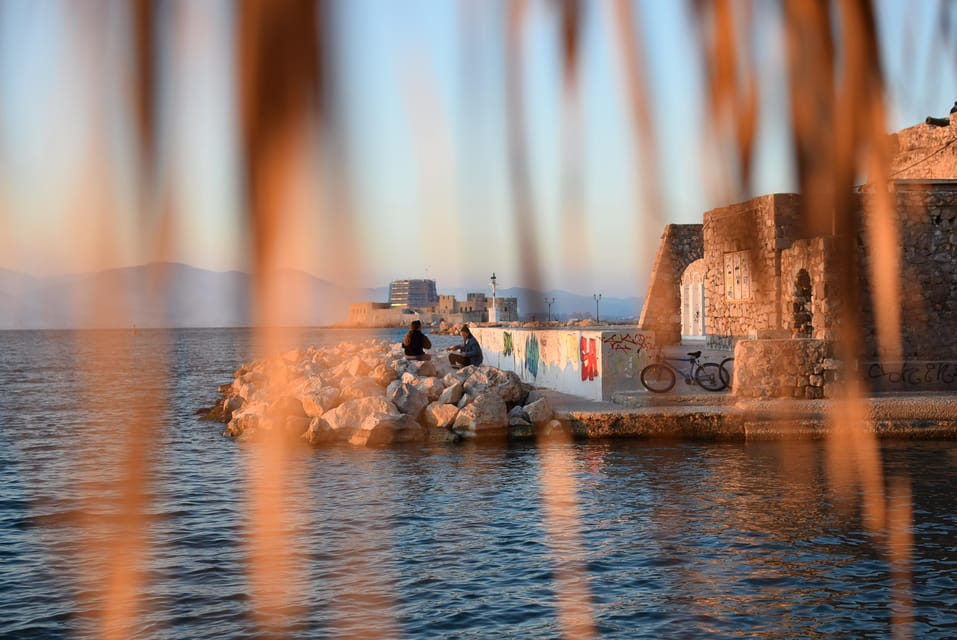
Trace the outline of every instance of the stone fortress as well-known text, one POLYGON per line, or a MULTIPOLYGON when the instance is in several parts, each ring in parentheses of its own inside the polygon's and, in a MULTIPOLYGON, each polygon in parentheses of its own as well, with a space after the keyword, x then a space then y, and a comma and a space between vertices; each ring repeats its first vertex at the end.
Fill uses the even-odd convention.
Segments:
POLYGON ((389 302, 360 302, 349 304, 348 324, 357 327, 396 327, 407 326, 412 320, 419 320, 426 325, 475 323, 488 322, 490 305, 495 304, 497 322, 513 322, 519 320, 518 300, 514 297, 495 297, 494 301, 481 292, 466 293, 466 300, 460 301, 453 295, 438 294, 435 281, 430 279, 413 280, 394 280, 389 285, 389 302))
POLYGON ((861 330, 864 351, 856 363, 841 363, 834 358, 841 311, 839 236, 802 233, 800 194, 769 194, 704 213, 703 224, 667 225, 662 237, 638 327, 653 332, 658 345, 677 345, 684 339, 701 339, 709 348, 735 350, 735 393, 743 396, 813 398, 832 397, 836 380, 855 371, 875 390, 957 390, 957 218, 957 113, 945 121, 932 119, 891 136, 896 148, 888 188, 896 218, 901 267, 900 282, 901 353, 898 361, 882 361, 878 349, 871 293, 889 283, 871 281, 869 236, 866 232, 877 186, 864 184, 853 193, 860 231, 856 239, 861 330))

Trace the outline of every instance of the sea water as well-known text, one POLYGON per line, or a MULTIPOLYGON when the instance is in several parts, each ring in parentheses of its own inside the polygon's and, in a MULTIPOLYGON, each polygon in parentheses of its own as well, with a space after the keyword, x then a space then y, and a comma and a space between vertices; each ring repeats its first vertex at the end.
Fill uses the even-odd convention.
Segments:
MULTIPOLYGON (((725 443, 621 440, 508 445, 434 444, 374 449, 347 447, 295 450, 287 464, 297 475, 286 496, 295 516, 287 535, 295 568, 289 578, 290 605, 280 618, 280 637, 555 638, 570 633, 568 610, 601 638, 722 637, 955 637, 957 628, 957 442, 886 441, 880 444, 879 487, 906 487, 883 494, 888 512, 908 512, 912 540, 903 559, 889 552, 890 538, 869 523, 862 488, 841 491, 832 475, 835 453, 827 443, 810 441, 725 443)), ((265 638, 248 572, 250 464, 256 445, 221 437, 222 425, 199 421, 194 410, 211 404, 237 367, 259 355, 248 329, 186 329, 165 331, 0 331, 0 636, 14 638, 90 637, 98 635, 110 554, 102 549, 101 533, 116 530, 131 432, 140 437, 145 537, 136 601, 135 638, 265 638)), ((290 330, 283 339, 289 348, 380 338, 398 342, 402 330, 290 330)), ((433 336, 437 350, 458 339, 433 336)))

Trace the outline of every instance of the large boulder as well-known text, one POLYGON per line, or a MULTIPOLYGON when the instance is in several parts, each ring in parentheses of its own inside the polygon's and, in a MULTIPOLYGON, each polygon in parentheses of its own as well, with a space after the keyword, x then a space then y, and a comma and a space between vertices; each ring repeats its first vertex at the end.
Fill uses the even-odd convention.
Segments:
POLYGON ((398 378, 398 374, 396 370, 390 366, 385 364, 379 364, 372 371, 371 376, 384 388, 388 386, 391 382, 398 378))
POLYGON ((234 380, 233 387, 236 393, 247 400, 255 400, 257 394, 266 384, 268 380, 264 374, 259 371, 253 370, 245 373, 234 380))
POLYGON ((323 415, 325 412, 334 408, 340 404, 340 390, 336 387, 322 387, 317 390, 306 393, 301 398, 302 405, 307 416, 316 417, 323 415))
POLYGON ((438 402, 432 402, 424 410, 422 416, 422 420, 427 426, 435 428, 447 428, 451 426, 460 410, 453 404, 446 404, 438 402))
POLYGON ((349 440, 350 444, 361 446, 373 446, 396 443, 419 441, 425 438, 425 429, 409 415, 396 415, 384 413, 377 413, 365 417, 360 425, 352 434, 349 440))
POLYGON ((360 356, 355 355, 333 369, 339 378, 356 377, 362 377, 368 375, 372 370, 368 363, 360 356))
POLYGON ((380 386, 375 378, 368 376, 343 378, 340 384, 340 402, 346 402, 354 399, 366 397, 385 396, 384 389, 380 386))
POLYGON ((393 403, 401 413, 409 415, 417 420, 422 411, 429 403, 429 399, 426 394, 411 384, 395 381, 389 385, 386 395, 387 399, 393 403))
POLYGON ((504 400, 497 393, 487 392, 478 395, 473 402, 460 410, 453 425, 453 431, 464 438, 482 438, 503 435, 507 433, 508 421, 508 411, 504 400))
POLYGON ((241 409, 233 414, 223 433, 229 436, 236 437, 241 435, 245 432, 254 430, 258 428, 266 406, 262 403, 249 403, 241 409))
POLYGON ((241 409, 245 403, 244 397, 237 395, 232 395, 224 399, 223 404, 223 415, 227 424, 232 418, 233 414, 241 409))
POLYGON ((281 396, 267 406, 266 416, 272 419, 283 421, 288 417, 306 417, 307 415, 300 399, 293 396, 281 396))
POLYGON ((528 427, 532 426, 532 421, 522 406, 517 405, 508 411, 508 423, 510 427, 515 427, 519 426, 528 427))
POLYGON ((543 425, 553 418, 554 412, 546 397, 541 397, 536 400, 524 406, 524 410, 531 422, 537 426, 543 425))
POLYGON ((523 403, 528 393, 528 389, 515 372, 509 371, 505 371, 491 367, 484 367, 487 372, 487 378, 489 382, 489 388, 494 390, 507 404, 519 404, 523 403))
POLYGON ((309 429, 301 436, 305 441, 312 445, 316 445, 330 443, 336 441, 336 432, 329 424, 326 420, 320 417, 314 417, 310 422, 309 429))
POLYGON ((430 401, 437 401, 445 387, 443 381, 437 377, 427 377, 419 380, 414 386, 426 394, 426 395, 430 401))
POLYGON ((447 378, 442 381, 446 386, 441 392, 436 401, 442 404, 457 404, 461 398, 464 391, 464 388, 461 382, 453 378, 451 384, 448 384, 447 378))
POLYGON ((419 377, 433 377, 439 375, 433 362, 429 360, 425 361, 420 361, 408 360, 405 370, 419 377))
POLYGON ((325 413, 322 418, 336 434, 334 440, 339 441, 348 441, 367 416, 378 414, 387 414, 400 415, 394 404, 380 396, 373 396, 350 400, 325 413))
POLYGON ((311 418, 304 416, 287 416, 283 424, 283 429, 286 435, 293 437, 300 437, 307 433, 311 426, 311 418))

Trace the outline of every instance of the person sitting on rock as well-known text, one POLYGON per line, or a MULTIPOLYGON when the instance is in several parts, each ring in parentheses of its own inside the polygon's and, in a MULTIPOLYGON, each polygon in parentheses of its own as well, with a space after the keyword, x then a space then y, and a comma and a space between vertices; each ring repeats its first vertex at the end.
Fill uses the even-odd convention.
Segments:
POLYGON ((421 331, 421 322, 418 320, 413 320, 409 330, 403 339, 402 343, 406 359, 423 361, 430 360, 430 355, 425 353, 425 349, 430 349, 432 346, 430 339, 421 331))
POLYGON ((449 361, 453 368, 459 368, 470 365, 481 365, 483 361, 483 354, 480 346, 477 340, 472 334, 467 324, 463 326, 460 331, 463 340, 463 344, 450 346, 449 361), (462 353, 451 353, 451 351, 459 351, 462 353))

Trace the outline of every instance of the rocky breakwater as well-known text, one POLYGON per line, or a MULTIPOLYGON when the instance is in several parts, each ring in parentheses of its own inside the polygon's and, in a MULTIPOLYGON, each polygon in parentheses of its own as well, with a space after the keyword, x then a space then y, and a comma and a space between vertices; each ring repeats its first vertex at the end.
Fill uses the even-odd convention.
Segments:
POLYGON ((533 438, 540 432, 550 433, 564 426, 555 418, 546 398, 522 382, 516 374, 487 366, 472 366, 454 370, 444 361, 411 361, 404 359, 400 345, 371 340, 364 343, 345 343, 335 346, 291 351, 241 366, 231 384, 220 386, 221 400, 206 416, 227 423, 224 435, 250 440, 278 433, 302 439, 313 445, 345 443, 362 447, 414 441, 498 438, 533 438))

